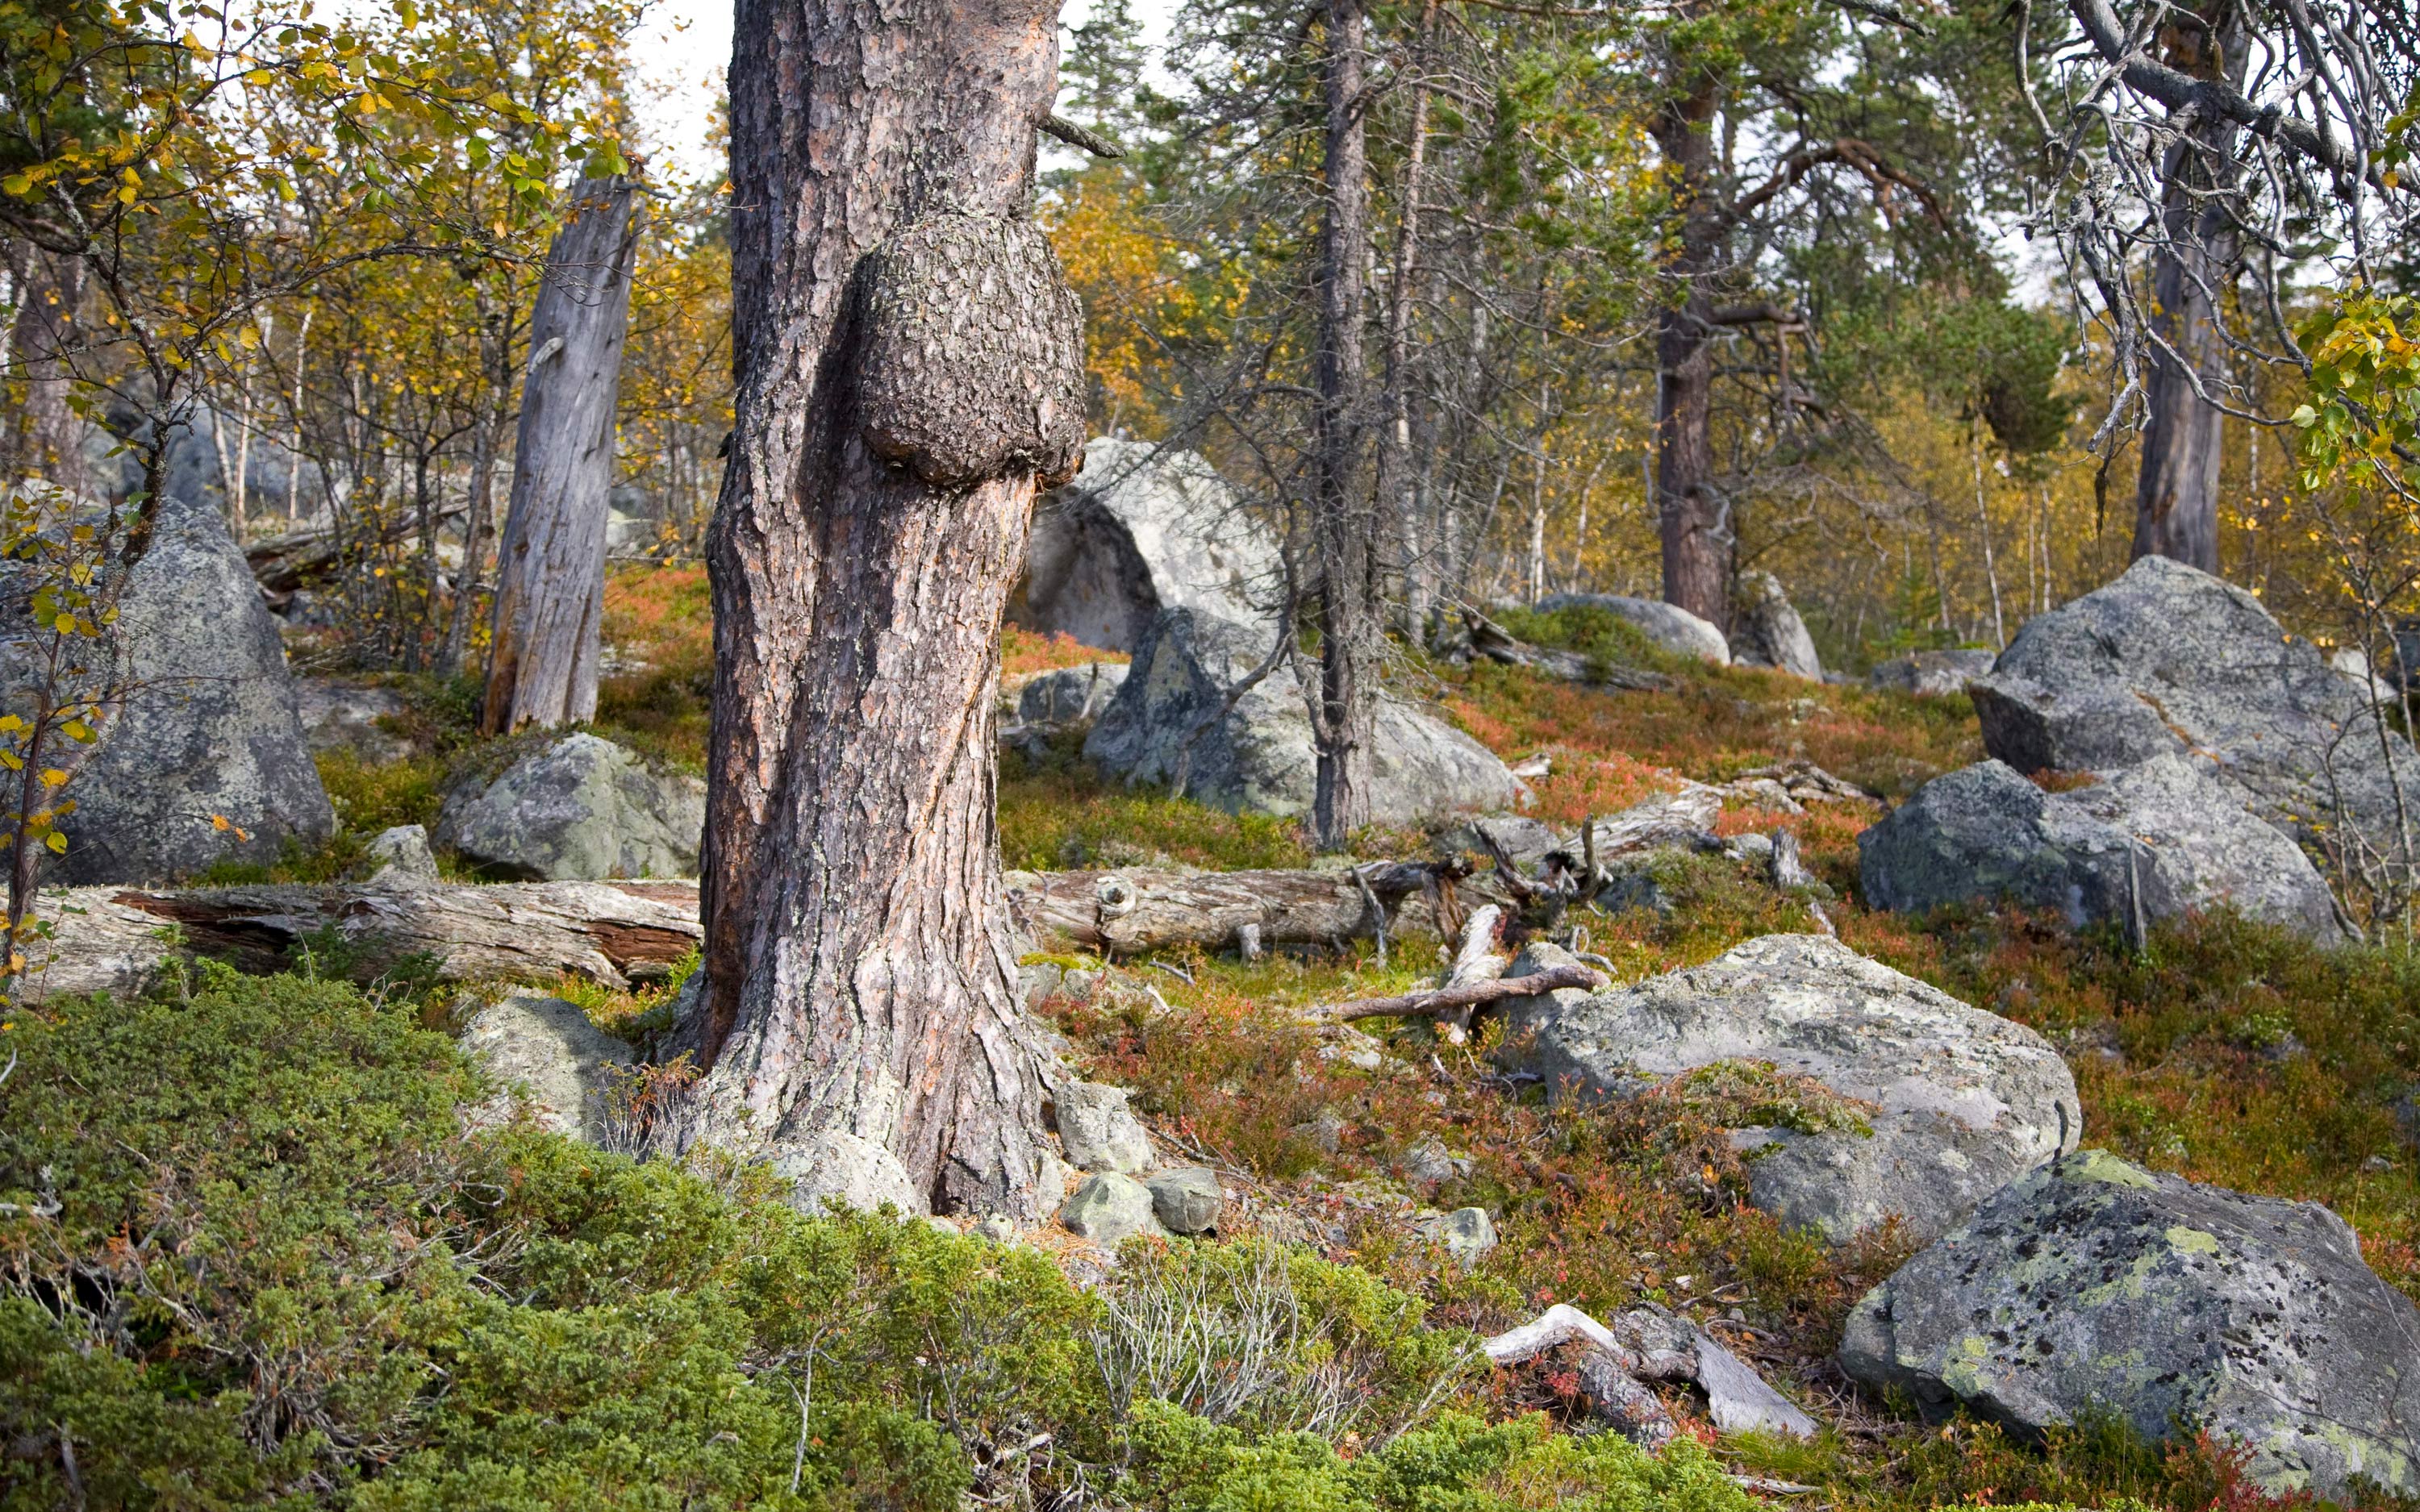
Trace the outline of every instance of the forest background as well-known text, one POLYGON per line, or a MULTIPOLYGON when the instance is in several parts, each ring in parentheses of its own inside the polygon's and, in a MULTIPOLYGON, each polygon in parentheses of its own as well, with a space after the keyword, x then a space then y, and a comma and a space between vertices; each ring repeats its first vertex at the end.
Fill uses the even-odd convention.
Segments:
MULTIPOLYGON (((2141 407, 2120 303, 2153 301, 2148 257, 2098 277, 2055 235, 2061 142, 2022 81, 2054 100, 2081 52, 2064 15, 1977 2, 1902 11, 1764 0, 1611 12, 1505 3, 1368 8, 1366 394, 1390 595, 1408 629, 1437 609, 1587 590, 1657 596, 1656 346, 1696 204, 1724 216, 1692 288, 1717 296, 1707 406, 1725 572, 1772 571, 1790 587, 1830 665, 1851 671, 1908 648, 2002 645, 2026 616, 2109 579, 2129 558, 2141 407), (1658 143, 1687 81, 1712 117, 1713 160, 1689 185, 1658 143)), ((79 159, 21 127, 0 186, 29 215, 81 164, 113 214, 84 217, 84 255, 24 234, 8 239, 9 446, 23 472, 70 408, 103 422, 121 455, 50 456, 51 472, 155 467, 154 485, 209 492, 257 555, 290 535, 345 542, 346 572, 306 616, 331 660, 419 671, 475 669, 543 255, 573 175, 627 166, 647 186, 617 426, 616 551, 667 562, 697 559, 731 424, 726 183, 647 140, 667 107, 632 60, 649 18, 625 0, 475 0, 436 23, 406 4, 353 8, 340 23, 197 7, 11 6, 12 28, 178 54, 118 131, 79 159)), ((1324 205, 1321 8, 1283 0, 1178 7, 1157 57, 1125 0, 1105 0, 1065 36, 1060 114, 1125 151, 1113 160, 1049 147, 1039 211, 1086 309, 1093 430, 1198 448, 1295 542, 1313 441, 1314 271, 1324 205)), ((2335 224, 2304 214, 2228 288, 2218 566, 2303 632, 2380 652, 2412 603, 2416 533, 2401 489, 2303 458, 2309 360, 2293 340, 2349 286, 2335 224), (2273 290, 2272 340, 2234 339, 2273 290)), ((2379 290, 2408 286, 2410 249, 2391 243, 2362 259, 2379 290)))

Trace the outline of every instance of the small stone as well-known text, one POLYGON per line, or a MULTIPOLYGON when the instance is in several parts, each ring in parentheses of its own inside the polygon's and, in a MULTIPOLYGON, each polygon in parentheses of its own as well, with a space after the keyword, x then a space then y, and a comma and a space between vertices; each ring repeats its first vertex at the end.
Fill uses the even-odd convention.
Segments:
POLYGON ((1759 833, 1746 833, 1732 838, 1726 843, 1726 852, 1734 859, 1745 860, 1761 865, 1768 864, 1774 849, 1773 840, 1769 835, 1759 833))
POLYGON ((1079 1169, 1130 1174, 1149 1168, 1153 1159, 1148 1135, 1130 1110, 1126 1089, 1097 1084, 1077 1082, 1062 1087, 1055 1100, 1058 1128, 1068 1161, 1079 1169))
POLYGON ((790 1204, 807 1213, 820 1212, 827 1198, 836 1198, 848 1207, 864 1211, 879 1211, 886 1203, 908 1214, 924 1214, 928 1206, 895 1154, 874 1141, 842 1130, 826 1130, 776 1149, 770 1164, 776 1175, 791 1181, 790 1204))
POLYGON ((1456 1264, 1466 1269, 1475 1265, 1498 1244, 1498 1237, 1487 1211, 1477 1207, 1466 1207, 1446 1214, 1435 1223, 1431 1238, 1443 1247, 1456 1264))
POLYGON ((1014 1221, 1004 1215, 995 1214, 981 1221, 976 1227, 976 1234, 996 1243, 1007 1244, 1014 1242, 1017 1236, 1017 1229, 1014 1221))
POLYGON ((386 828, 365 845, 364 865, 372 886, 395 887, 439 882, 440 872, 424 826, 416 824, 386 828))
POLYGON ((500 1086, 495 1094, 467 1116, 472 1128, 493 1127, 510 1119, 517 1092, 525 1099, 538 1126, 597 1145, 610 1138, 613 1078, 634 1059, 628 1045, 595 1027, 577 1005, 558 997, 512 994, 481 1010, 468 1022, 461 1047, 500 1086))
POLYGON ((1187 1235, 1204 1233, 1216 1228, 1223 1207, 1223 1193, 1215 1173, 1202 1166, 1174 1168, 1155 1174, 1145 1183, 1152 1197, 1156 1217, 1172 1233, 1187 1235))
POLYGON ((1435 1184, 1467 1173, 1472 1165, 1468 1157, 1453 1155, 1432 1134, 1417 1142, 1404 1152, 1397 1162, 1397 1168, 1407 1180, 1425 1184, 1435 1184))
POLYGON ((1089 1177, 1061 1209, 1060 1223, 1070 1232, 1106 1249, 1113 1250, 1135 1234, 1165 1234, 1156 1216, 1153 1193, 1141 1182, 1123 1174, 1106 1173, 1089 1177))

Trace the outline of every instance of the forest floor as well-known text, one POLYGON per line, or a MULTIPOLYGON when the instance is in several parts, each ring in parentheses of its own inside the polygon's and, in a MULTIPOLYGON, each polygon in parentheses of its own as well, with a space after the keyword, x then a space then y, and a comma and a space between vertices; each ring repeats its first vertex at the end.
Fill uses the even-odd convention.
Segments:
MULTIPOLYGON (((1747 1207, 1745 1169, 1722 1134, 1765 1089, 1697 1078, 1591 1113, 1555 1109, 1493 1073, 1485 1043, 1448 1046, 1418 1023, 1385 1030, 1378 1068, 1359 1069, 1289 1009, 1404 990, 1443 964, 1436 942, 1401 939, 1382 967, 1368 941, 1251 964, 1199 953, 1124 965, 1089 1000, 1045 1003, 1093 1078, 1125 1086, 1161 1142, 1218 1166, 1255 1212, 1318 1213, 1329 1222, 1326 1254, 1428 1300, 1430 1323, 1495 1332, 1562 1301, 1600 1315, 1648 1300, 1688 1311, 1809 1408, 1825 1426, 1816 1443, 1720 1439, 1675 1396, 1678 1416, 1737 1469, 1807 1487, 1796 1504, 1847 1508, 2041 1501, 2100 1506, 2123 1497, 2186 1512, 2258 1503, 2226 1454, 2204 1444, 2150 1445, 2102 1424, 2024 1445, 1976 1418, 1921 1425, 1907 1408, 1856 1393, 1829 1361, 1848 1309, 1908 1253, 1888 1235, 1838 1252, 1747 1207), (1489 1208, 1502 1242, 1472 1270, 1454 1270, 1407 1235, 1404 1209, 1489 1208), (1403 1152, 1432 1139, 1468 1162, 1466 1173, 1416 1189, 1396 1174, 1403 1152)), ((1843 941, 1878 961, 2042 1032, 2069 1059, 2085 1106, 2085 1143, 2197 1181, 2327 1204, 2352 1224, 2378 1273, 2420 1299, 2420 1155, 2395 1110, 2420 1058, 2420 965, 2403 946, 2323 949, 2222 916, 2154 930, 2144 947, 2015 911, 1971 908, 1918 919, 1866 910, 1857 900, 1856 835, 1881 810, 1836 802, 1794 815, 1729 805, 1720 831, 1795 829, 1843 941)), ((1653 794, 1797 757, 1892 799, 1981 755, 1973 711, 1962 697, 1931 699, 1666 661, 1669 692, 1602 691, 1486 662, 1410 670, 1462 725, 1509 761, 1547 756, 1531 813, 1568 825, 1653 794)), ((1215 869, 1311 865, 1299 826, 1102 784, 1071 749, 1039 760, 1004 754, 999 789, 1004 859, 1013 869, 1173 863, 1215 869)), ((701 762, 710 663, 702 572, 667 569, 616 578, 607 621, 614 659, 597 730, 675 764, 701 762)), ((1661 879, 1676 906, 1589 919, 1590 946, 1632 980, 1703 962, 1753 935, 1812 927, 1806 910, 1745 863, 1699 856, 1670 863, 1661 879)), ((324 769, 349 839, 283 870, 301 880, 340 865, 347 846, 390 824, 429 821, 449 769, 496 757, 470 741, 464 690, 414 684, 411 759, 378 767, 331 757, 324 769)), ((1503 1371, 1471 1391, 1468 1406, 1576 1415, 1575 1403, 1525 1371, 1503 1371)), ((620 995, 571 981, 562 988, 607 1028, 641 1033, 661 1020, 664 992, 620 995)), ((1010 675, 1097 658, 1083 648, 1011 632, 1003 661, 1010 675)), ((1356 849, 1367 857, 1410 854, 1423 837, 1376 833, 1356 849)))

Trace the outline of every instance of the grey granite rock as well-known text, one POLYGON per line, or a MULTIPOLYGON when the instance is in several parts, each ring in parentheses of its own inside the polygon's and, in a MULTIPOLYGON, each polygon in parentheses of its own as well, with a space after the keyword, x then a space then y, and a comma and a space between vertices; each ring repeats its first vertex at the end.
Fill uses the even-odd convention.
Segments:
POLYGON ((1843 1370, 1863 1382, 1903 1389, 1931 1411, 1960 1403, 2021 1430, 2037 1431, 2092 1411, 2115 1412, 2149 1440, 2202 1432, 2248 1450, 2252 1476, 2272 1493, 2308 1491, 2344 1502, 2358 1476, 2408 1496, 2420 1489, 2420 1309, 2367 1269, 2353 1231, 2323 1206, 2247 1196, 2148 1172, 2096 1149, 2041 1167, 2005 1190, 1867 1296, 1851 1316, 1838 1355, 1843 1370))
POLYGON ((573 733, 517 763, 490 782, 463 787, 449 795, 441 810, 436 839, 477 867, 501 878, 546 881, 695 876, 705 815, 705 784, 695 777, 656 769, 634 753, 598 736, 573 733))
MULTIPOLYGON (((289 841, 318 841, 335 833, 336 821, 304 737, 279 637, 245 562, 213 508, 179 496, 163 497, 150 547, 132 568, 119 568, 114 553, 105 571, 122 571, 116 625, 102 640, 70 641, 70 654, 90 675, 66 677, 50 689, 54 699, 108 695, 95 743, 82 746, 54 735, 43 761, 73 774, 60 795, 76 805, 60 825, 69 847, 42 869, 46 884, 155 884, 191 876, 220 861, 274 863, 289 841)), ((30 609, 40 574, 23 562, 0 563, 0 712, 30 718, 46 682, 47 655, 30 609)))
POLYGON ((1218 1227, 1226 1198, 1215 1173, 1203 1166, 1171 1168, 1152 1174, 1144 1182, 1152 1196, 1155 1214, 1160 1224, 1172 1233, 1188 1236, 1212 1231, 1218 1227))
POLYGON ((1107 1085, 1070 1081, 1059 1086, 1054 1096, 1056 1123, 1068 1162, 1079 1170, 1130 1174, 1149 1168, 1153 1159, 1148 1134, 1130 1109, 1127 1090, 1107 1085))
POLYGON ((1730 638, 1733 661, 1741 665, 1769 667, 1820 682, 1824 672, 1809 632, 1780 582, 1770 572, 1751 571, 1740 574, 1730 638))
POLYGON ((1142 1182, 1124 1174, 1101 1173, 1087 1177, 1060 1210, 1060 1222, 1070 1232, 1112 1252, 1127 1239, 1139 1234, 1165 1236, 1167 1231, 1156 1217, 1154 1195, 1142 1182))
POLYGON ((2339 822, 2356 827, 2381 855, 2398 855, 2397 794, 2420 795, 2420 758, 2399 734, 2381 742, 2362 690, 2334 670, 2313 643, 2288 636, 2252 594, 2189 566, 2157 556, 2141 558, 2114 582, 2025 624, 1988 676, 1971 687, 1988 752, 2020 771, 2116 771, 2166 753, 2196 752, 2211 758, 2226 779, 2246 790, 2261 816, 2297 839, 2324 850, 2339 822))
POLYGON ((1476 1264, 1498 1244, 1498 1237, 1488 1211, 1481 1207, 1466 1207, 1441 1215, 1422 1226, 1425 1237, 1444 1249, 1450 1259, 1466 1269, 1476 1264))
POLYGON ((1670 651, 1718 665, 1729 665, 1732 657, 1729 644, 1719 627, 1682 608, 1657 600, 1615 594, 1559 594, 1547 596, 1535 606, 1538 612, 1548 613, 1574 607, 1601 609, 1629 623, 1653 641, 1670 651))
POLYGON ((363 866, 373 885, 388 887, 435 885, 442 877, 424 825, 408 825, 383 830, 365 844, 363 866))
POLYGON ((325 678, 296 679, 298 709, 306 743, 314 752, 347 751, 368 764, 383 764, 411 755, 411 743, 383 726, 382 722, 400 718, 409 711, 405 700, 396 689, 350 680, 325 678))
POLYGON ((888 1149, 874 1141, 845 1130, 825 1130, 772 1149, 770 1163, 776 1175, 791 1182, 790 1203, 807 1212, 821 1211, 830 1198, 859 1211, 875 1211, 888 1204, 907 1215, 922 1215, 928 1211, 928 1202, 916 1189, 903 1163, 888 1149))
POLYGON ((2116 922, 2128 927, 2223 905, 2327 942, 2340 937, 2331 894, 2310 860, 2294 842, 2252 811, 2244 790, 2225 779, 2207 758, 2163 753, 2081 787, 2048 794, 2000 761, 1989 761, 1933 780, 1888 817, 1860 835, 1861 886, 1869 903, 1896 911, 1920 911, 1952 902, 2002 900, 2062 912, 2071 924, 2116 922))
MULTIPOLYGON (((1229 810, 1292 816, 1310 812, 1317 761, 1302 688, 1292 670, 1280 668, 1249 688, 1227 710, 1226 696, 1267 656, 1268 634, 1182 609, 1156 617, 1139 644, 1129 673, 1086 740, 1084 754, 1114 778, 1183 786, 1191 797, 1229 810)), ((1471 737, 1422 708, 1388 699, 1379 704, 1373 750, 1373 811, 1380 823, 1404 825, 1511 808, 1526 792, 1498 758, 1471 737)))
MULTIPOLYGON (((1792 1225, 1810 1227, 1833 1243, 1850 1241, 1897 1215, 1909 1236, 1927 1241, 1954 1226, 1984 1197, 2021 1173, 2076 1145, 2082 1115, 2072 1076, 2054 1048, 2034 1031, 1967 1005, 1818 935, 1769 935, 1745 943, 1708 964, 1591 995, 1577 989, 1508 1002, 1503 1062, 1537 1074, 1560 1094, 1590 1098, 1629 1096, 1671 1077, 1729 1061, 1808 1076, 1845 1102, 1840 1117, 1812 1130, 1759 1126, 1737 1131, 1733 1143, 1752 1152, 1750 1201, 1792 1225)), ((1553 946, 1533 946, 1508 972, 1516 975, 1570 959, 1553 946)))
POLYGON ((499 1125, 511 1118, 518 1098, 525 1103, 539 1126, 597 1145, 612 1136, 611 1111, 616 1074, 634 1064, 629 1046, 595 1027, 577 1005, 561 998, 516 993, 489 1005, 471 1017, 461 1040, 463 1049, 497 1085, 494 1094, 467 1116, 473 1128, 499 1125))
POLYGON ((1882 662, 1871 669, 1867 681, 1875 687, 1895 689, 1922 697, 1942 697, 1964 692, 1970 680, 1990 674, 1997 657, 1988 650, 1947 650, 1918 652, 1882 662))
POLYGON ((1038 503, 1028 541, 1026 572, 1009 605, 1009 620, 1025 628, 1069 635, 1081 645, 1132 652, 1160 610, 1183 608, 1250 626, 1268 621, 1267 607, 1282 597, 1283 571, 1276 538, 1198 453, 1105 437, 1088 443, 1078 475, 1038 503))

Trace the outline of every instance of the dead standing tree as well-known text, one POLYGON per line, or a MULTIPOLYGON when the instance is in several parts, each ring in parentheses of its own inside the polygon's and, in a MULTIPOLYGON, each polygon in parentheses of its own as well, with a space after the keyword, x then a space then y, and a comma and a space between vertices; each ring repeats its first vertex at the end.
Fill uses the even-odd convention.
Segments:
MULTIPOLYGON (((551 244, 534 316, 507 521, 503 538, 482 729, 495 734, 530 724, 548 727, 592 718, 597 703, 604 565, 621 366, 636 248, 631 213, 635 186, 619 177, 583 179, 574 196, 571 218, 551 244)), ((462 576, 466 586, 475 572, 480 523, 474 519, 462 576)))
POLYGON ((703 890, 705 983, 691 1028, 706 1070, 684 1125, 664 1137, 765 1150, 845 1132, 882 1148, 937 1209, 1038 1216, 1042 1067, 1022 1028, 997 837, 994 755, 998 633, 1038 492, 1074 474, 1084 432, 1081 312, 1032 220, 1035 146, 1057 88, 1056 1, 738 0, 731 90, 737 432, 708 545, 717 649, 703 890))

